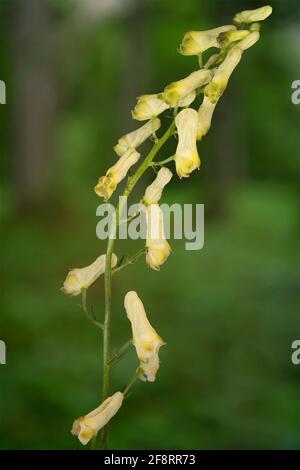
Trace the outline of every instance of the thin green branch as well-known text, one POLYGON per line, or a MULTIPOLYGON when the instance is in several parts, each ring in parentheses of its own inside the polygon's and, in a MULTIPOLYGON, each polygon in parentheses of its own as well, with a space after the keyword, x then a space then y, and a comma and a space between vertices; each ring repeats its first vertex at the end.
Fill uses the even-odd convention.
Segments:
POLYGON ((120 361, 125 355, 128 352, 129 348, 132 344, 132 339, 130 339, 124 344, 114 356, 110 359, 109 364, 111 366, 120 361))
POLYGON ((136 371, 128 385, 127 385, 123 391, 123 394, 125 398, 127 397, 130 390, 133 386, 137 380, 140 376, 142 371, 140 367, 136 370, 136 371))
POLYGON ((133 255, 126 258, 125 257, 125 261, 116 267, 112 270, 112 274, 114 274, 117 272, 118 272, 127 266, 135 263, 141 255, 145 253, 145 248, 143 248, 137 252, 133 255))
POLYGON ((92 310, 90 312, 87 306, 87 289, 82 289, 82 303, 81 305, 84 312, 86 316, 94 325, 103 330, 103 324, 97 321, 97 320, 92 310))

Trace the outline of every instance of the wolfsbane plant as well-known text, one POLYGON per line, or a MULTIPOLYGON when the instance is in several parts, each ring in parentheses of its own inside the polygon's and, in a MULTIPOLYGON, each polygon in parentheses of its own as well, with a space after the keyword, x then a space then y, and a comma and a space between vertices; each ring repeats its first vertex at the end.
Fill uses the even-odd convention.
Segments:
MULTIPOLYGON (((157 173, 156 178, 145 190, 142 202, 146 207, 147 235, 146 245, 143 249, 118 261, 113 251, 120 217, 115 217, 111 226, 106 252, 85 268, 72 270, 68 273, 62 289, 66 294, 82 296, 82 308, 87 317, 94 325, 103 331, 103 365, 102 404, 88 414, 77 419, 73 425, 72 431, 84 446, 91 441, 95 447, 97 434, 101 429, 101 449, 108 449, 108 422, 117 412, 138 378, 144 381, 154 382, 159 368, 159 348, 166 344, 151 325, 148 319, 142 302, 136 292, 130 290, 125 297, 124 304, 127 316, 131 324, 132 338, 127 341, 113 357, 110 352, 111 303, 112 293, 112 279, 113 275, 134 262, 144 253, 148 267, 158 271, 172 251, 165 236, 163 214, 159 205, 163 190, 173 176, 172 172, 166 165, 175 161, 176 174, 181 178, 186 178, 196 169, 200 168, 200 158, 198 153, 197 144, 209 131, 215 107, 226 89, 230 77, 246 50, 259 41, 261 21, 272 14, 272 6, 265 6, 254 10, 249 10, 238 13, 234 16, 232 25, 226 25, 206 31, 191 31, 186 33, 179 48, 181 55, 194 55, 198 57, 199 68, 186 77, 167 85, 162 92, 140 96, 132 113, 133 119, 147 123, 120 138, 114 149, 119 158, 99 180, 95 188, 96 194, 107 201, 116 190, 118 185, 128 174, 129 170, 141 160, 141 155, 136 149, 149 138, 155 141, 150 151, 127 181, 121 201, 127 199, 146 170, 150 169, 157 173), (132 344, 135 349, 139 362, 139 366, 126 387, 110 396, 110 374, 112 366, 123 357, 132 344), (104 320, 101 324, 87 305, 87 289, 104 273, 105 297, 105 309, 104 320), (168 139, 172 137, 177 133, 178 141, 175 154, 161 161, 154 160, 156 156, 168 139), (158 115, 173 108, 173 119, 165 133, 159 138, 156 133, 162 125, 158 115), (218 52, 212 54, 204 64, 202 53, 216 47, 218 52), (202 102, 197 111, 189 106, 195 102, 197 96, 202 97, 202 102)), ((122 202, 116 208, 117 215, 122 213, 122 202)))

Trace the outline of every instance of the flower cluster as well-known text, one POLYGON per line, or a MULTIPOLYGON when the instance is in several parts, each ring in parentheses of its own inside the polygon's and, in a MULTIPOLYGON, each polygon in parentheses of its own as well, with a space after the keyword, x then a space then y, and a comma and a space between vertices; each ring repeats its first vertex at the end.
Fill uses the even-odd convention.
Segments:
MULTIPOLYGON (((148 168, 152 168, 156 173, 154 181, 146 188, 142 200, 146 212, 147 232, 146 247, 141 251, 145 254, 147 266, 158 271, 171 253, 171 248, 165 236, 163 213, 159 204, 164 189, 174 174, 165 165, 171 161, 175 163, 175 171, 180 179, 189 177, 193 171, 200 168, 200 160, 197 144, 209 131, 216 106, 227 86, 230 78, 243 56, 244 52, 255 44, 260 38, 260 22, 266 19, 272 12, 272 7, 265 6, 254 10, 243 11, 235 15, 231 24, 204 31, 190 31, 185 34, 178 50, 184 56, 198 56, 199 67, 187 76, 169 84, 159 93, 140 95, 132 112, 133 119, 139 121, 148 121, 140 127, 120 137, 114 149, 118 159, 99 180, 95 187, 95 193, 105 201, 109 200, 121 182, 128 176, 127 183, 123 195, 128 197, 136 183, 148 168), (154 161, 154 157, 168 138, 176 134, 178 139, 175 154, 160 162, 154 161), (137 151, 149 137, 154 143, 152 149, 142 162, 134 174, 128 175, 129 171, 141 160, 141 153, 137 151), (165 112, 173 113, 173 122, 163 136, 158 138, 156 133, 161 127, 160 116, 165 112), (203 54, 213 47, 214 51, 203 64, 203 54), (201 102, 196 104, 199 97, 201 102)), ((139 366, 131 383, 123 390, 108 396, 108 374, 111 361, 106 359, 109 352, 109 325, 111 280, 112 274, 126 265, 122 260, 118 263, 117 257, 112 251, 113 243, 109 241, 106 255, 101 255, 90 265, 84 268, 71 270, 67 276, 62 289, 66 294, 75 295, 82 294, 84 299, 88 288, 97 280, 100 275, 105 273, 106 304, 104 324, 100 324, 104 332, 104 383, 104 402, 93 411, 75 421, 71 432, 85 445, 99 432, 118 411, 129 389, 136 378, 151 382, 155 381, 159 365, 159 349, 165 343, 150 324, 142 302, 135 291, 131 291, 126 294, 124 302, 126 313, 131 325, 132 338, 128 343, 134 345, 139 362, 139 366)), ((122 356, 123 348, 116 359, 122 356)))

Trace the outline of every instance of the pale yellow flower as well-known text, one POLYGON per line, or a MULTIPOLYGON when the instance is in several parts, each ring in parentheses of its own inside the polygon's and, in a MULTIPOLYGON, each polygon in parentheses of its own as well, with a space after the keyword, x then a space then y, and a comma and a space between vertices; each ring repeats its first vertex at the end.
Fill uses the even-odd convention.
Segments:
POLYGON ((158 204, 152 204, 147 207, 146 215, 147 223, 146 257, 146 261, 149 266, 155 270, 159 270, 161 265, 166 261, 171 252, 171 248, 165 237, 164 229, 164 225, 163 214, 158 204))
POLYGON ((130 149, 136 149, 156 131, 160 128, 161 124, 160 120, 157 118, 153 118, 145 124, 139 128, 119 138, 118 143, 114 148, 117 155, 121 156, 125 153, 130 149))
POLYGON ((159 171, 157 175, 155 180, 147 187, 143 198, 143 202, 147 205, 154 204, 158 203, 162 195, 163 188, 168 184, 172 177, 172 173, 167 167, 162 167, 159 171))
POLYGON ((233 19, 235 23, 240 24, 245 23, 245 24, 262 21, 264 20, 272 14, 272 7, 268 5, 256 9, 250 10, 246 10, 236 14, 233 19))
POLYGON ((172 106, 180 105, 180 101, 184 99, 188 95, 193 92, 198 88, 204 85, 210 81, 212 77, 212 70, 202 69, 193 72, 188 76, 181 80, 172 83, 165 87, 164 91, 161 95, 162 99, 168 104, 172 106))
POLYGON ((235 31, 230 31, 221 33, 218 37, 218 42, 221 48, 228 47, 231 43, 235 42, 240 41, 245 38, 250 34, 249 30, 233 30, 235 31))
MULTIPOLYGON (((159 94, 144 95, 140 96, 136 105, 132 113, 132 117, 137 120, 141 121, 145 120, 152 119, 166 110, 171 108, 175 106, 175 105, 172 106, 166 103, 163 99, 163 93, 157 93, 159 94)), ((192 91, 176 103, 177 107, 182 107, 189 106, 193 102, 196 97, 196 91, 192 91)))
POLYGON ((131 323, 133 341, 140 364, 140 368, 142 369, 143 373, 140 378, 151 382, 155 382, 156 374, 159 368, 159 350, 162 345, 166 344, 153 328, 149 322, 142 302, 135 291, 131 291, 126 294, 124 303, 128 319, 131 323))
MULTIPOLYGON (((65 293, 70 295, 75 296, 79 295, 83 289, 87 289, 90 285, 94 283, 97 278, 105 272, 106 254, 100 256, 90 265, 86 267, 82 268, 76 268, 71 270, 68 274, 64 282, 63 286, 61 290, 65 293)), ((112 255, 111 266, 114 267, 117 263, 117 256, 113 253, 112 255)))
POLYGON ((217 103, 212 103, 207 96, 204 96, 201 106, 199 107, 198 114, 198 121, 197 140, 201 140, 203 136, 205 136, 208 132, 211 126, 211 122, 213 114, 214 111, 217 103))
POLYGON ((200 167, 200 160, 196 143, 198 127, 198 113, 193 109, 189 108, 181 111, 175 118, 175 122, 178 134, 178 143, 175 155, 176 170, 179 177, 188 177, 191 172, 200 167))
POLYGON ((212 47, 220 48, 219 44, 217 40, 219 33, 237 29, 234 25, 224 25, 224 26, 204 31, 190 31, 185 34, 181 44, 179 47, 179 52, 184 55, 188 56, 193 55, 198 55, 203 52, 212 47))
POLYGON ((237 43, 236 47, 238 47, 243 51, 251 47, 259 40, 260 36, 260 35, 259 31, 253 31, 244 39, 237 43))
POLYGON ((121 392, 115 392, 112 396, 107 398, 101 405, 94 410, 88 414, 77 419, 74 423, 71 431, 73 435, 77 436, 82 445, 86 445, 92 438, 96 436, 101 428, 103 428, 118 411, 122 404, 124 396, 121 392))
POLYGON ((109 199, 119 183, 124 179, 127 174, 130 167, 134 165, 140 158, 140 154, 133 149, 129 149, 117 162, 114 166, 113 166, 107 171, 105 176, 100 177, 98 182, 94 189, 97 195, 104 198, 105 200, 109 199))
POLYGON ((230 49, 225 59, 217 69, 211 82, 206 86, 204 91, 205 95, 209 98, 212 103, 216 103, 225 90, 227 86, 230 77, 236 67, 240 61, 242 56, 242 50, 236 46, 230 49))

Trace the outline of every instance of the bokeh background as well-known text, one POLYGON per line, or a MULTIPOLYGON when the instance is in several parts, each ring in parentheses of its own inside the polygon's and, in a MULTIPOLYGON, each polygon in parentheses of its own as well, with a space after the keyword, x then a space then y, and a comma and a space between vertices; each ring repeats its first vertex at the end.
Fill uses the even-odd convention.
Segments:
MULTIPOLYGON (((96 208, 100 201, 92 190, 97 180, 115 160, 112 148, 119 136, 137 127, 129 115, 138 95, 159 91, 168 83, 185 76, 197 67, 196 58, 180 56, 176 51, 185 30, 206 29, 229 23, 235 12, 264 5, 260 0, 187 0, 183 2, 167 0, 1 0, 0 5, 0 73, 7 86, 7 104, 0 107, 1 148, 1 262, 2 274, 1 289, 0 338, 7 343, 7 365, 0 367, 0 449, 77 449, 81 446, 69 432, 74 419, 96 407, 101 401, 101 336, 84 317, 77 298, 69 298, 59 291, 69 267, 86 266, 105 250, 105 242, 96 239, 96 208)), ((199 252, 184 251, 184 241, 172 241, 173 253, 159 273, 147 269, 143 260, 115 276, 113 290, 113 350, 129 338, 130 330, 122 303, 127 290, 136 290, 143 300, 152 323, 168 344, 161 351, 161 366, 156 383, 139 383, 110 426, 111 449, 225 449, 300 448, 300 368, 291 363, 291 342, 300 337, 299 268, 299 119, 300 107, 291 103, 291 83, 300 77, 299 1, 295 0, 271 0, 275 13, 263 24, 261 41, 245 54, 215 112, 212 129, 199 146, 202 159, 201 171, 180 182, 175 176, 165 192, 165 202, 205 203, 205 247, 199 252)), ((133 351, 113 369, 112 390, 118 390, 128 382, 138 362, 133 351)), ((103 316, 103 280, 97 281, 88 298, 99 318, 103 316)), ((142 241, 116 246, 117 255, 142 247, 142 241)), ((168 147, 162 158, 172 154, 174 143, 168 147)), ((143 186, 152 179, 150 171, 141 182, 143 186)))

